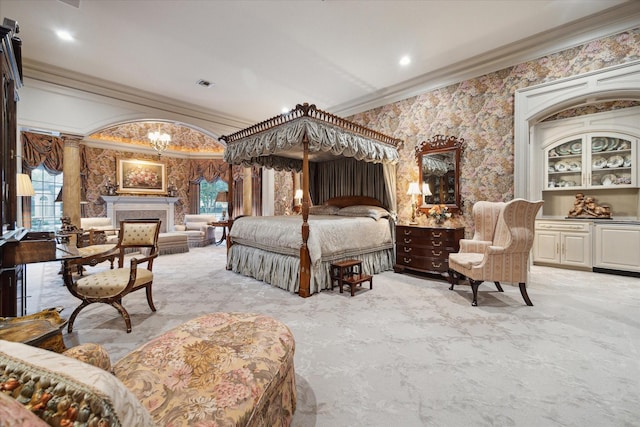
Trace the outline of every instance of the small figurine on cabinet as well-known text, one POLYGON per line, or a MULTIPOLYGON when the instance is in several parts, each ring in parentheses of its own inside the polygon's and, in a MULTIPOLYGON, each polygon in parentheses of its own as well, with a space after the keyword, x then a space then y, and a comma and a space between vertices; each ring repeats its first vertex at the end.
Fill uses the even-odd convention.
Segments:
POLYGON ((593 197, 586 196, 582 193, 577 193, 573 208, 569 211, 568 217, 577 218, 611 218, 611 208, 605 205, 601 206, 598 205, 593 197))

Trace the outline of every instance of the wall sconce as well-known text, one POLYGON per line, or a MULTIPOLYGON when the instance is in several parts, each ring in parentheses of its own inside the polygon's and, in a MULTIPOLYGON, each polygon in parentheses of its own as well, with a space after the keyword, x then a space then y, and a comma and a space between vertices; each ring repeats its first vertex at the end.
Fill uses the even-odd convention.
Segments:
POLYGON ((416 216, 417 204, 416 196, 421 194, 420 188, 418 182, 411 182, 408 187, 407 195, 411 195, 411 204, 412 210, 411 208, 412 213, 411 220, 410 224, 418 224, 415 220, 416 216))
POLYGON ((426 207, 428 202, 427 203, 427 198, 431 196, 432 196, 429 185, 428 183, 423 183, 422 186, 422 188, 423 202, 421 207, 426 207))

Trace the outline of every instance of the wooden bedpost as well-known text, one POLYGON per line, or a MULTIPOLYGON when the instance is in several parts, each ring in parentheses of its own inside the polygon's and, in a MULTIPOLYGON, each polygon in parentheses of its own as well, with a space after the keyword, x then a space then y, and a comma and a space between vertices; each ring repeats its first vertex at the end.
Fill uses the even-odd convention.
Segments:
MULTIPOLYGON (((233 174, 233 165, 229 163, 228 186, 227 209, 228 217, 228 221, 226 241, 227 253, 227 260, 228 258, 230 249, 232 244, 232 240, 230 235, 230 231, 233 224, 233 212, 234 208, 233 203, 234 197, 233 174)), ((226 269, 230 269, 229 265, 227 265, 226 269)))
POLYGON ((302 232, 302 244, 300 250, 300 275, 299 296, 304 297, 310 297, 311 262, 307 244, 309 236, 309 226, 308 222, 310 198, 309 191, 309 164, 308 155, 309 143, 307 134, 305 132, 303 139, 303 153, 302 176, 302 188, 303 192, 302 207, 302 218, 303 220, 301 234, 302 232))

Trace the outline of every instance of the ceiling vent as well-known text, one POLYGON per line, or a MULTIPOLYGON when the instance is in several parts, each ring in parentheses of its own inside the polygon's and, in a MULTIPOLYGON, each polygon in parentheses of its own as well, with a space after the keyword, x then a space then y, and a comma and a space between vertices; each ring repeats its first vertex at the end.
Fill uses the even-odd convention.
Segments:
POLYGON ((215 84, 203 79, 201 79, 197 81, 197 84, 202 87, 207 88, 213 87, 215 84))

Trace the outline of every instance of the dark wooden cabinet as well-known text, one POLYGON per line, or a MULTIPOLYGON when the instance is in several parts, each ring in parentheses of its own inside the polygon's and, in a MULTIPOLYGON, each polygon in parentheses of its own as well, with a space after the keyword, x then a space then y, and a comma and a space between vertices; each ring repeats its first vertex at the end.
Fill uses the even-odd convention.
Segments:
POLYGON ((21 41, 14 33, 15 29, 0 25, 0 76, 1 80, 0 93, 0 220, 2 227, 0 237, 0 317, 24 315, 25 300, 24 295, 24 266, 16 262, 16 248, 20 237, 23 233, 16 229, 17 209, 16 179, 17 165, 17 115, 18 88, 22 86, 21 67, 21 41))
POLYGON ((448 272, 448 254, 459 251, 459 240, 464 237, 464 227, 434 227, 403 225, 396 225, 396 261, 394 267, 394 272, 402 272, 406 269, 427 273, 442 274, 448 272))

